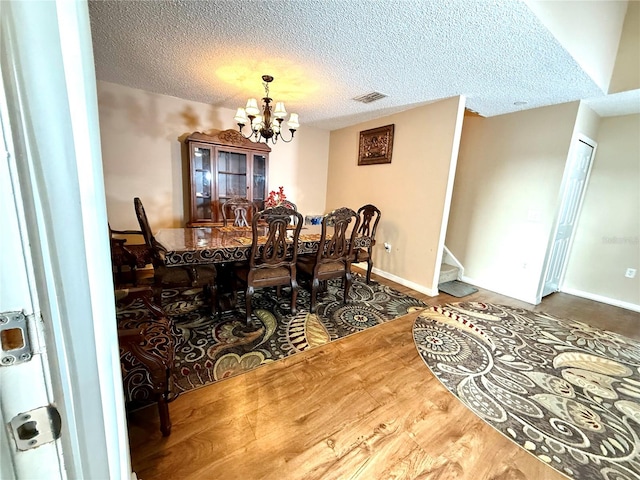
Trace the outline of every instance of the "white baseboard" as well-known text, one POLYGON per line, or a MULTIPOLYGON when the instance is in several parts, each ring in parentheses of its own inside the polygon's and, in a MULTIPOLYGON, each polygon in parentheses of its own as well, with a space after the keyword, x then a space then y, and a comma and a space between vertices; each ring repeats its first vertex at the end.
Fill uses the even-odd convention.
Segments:
MULTIPOLYGON (((622 301, 591 293, 569 288, 561 288, 560 292, 583 298, 618 307, 637 312, 640 312, 640 305, 622 301)), ((523 296, 516 292, 508 291, 489 285, 485 285, 469 277, 462 276, 462 281, 471 285, 519 300, 534 305, 540 304, 540 299, 533 297, 523 296)), ((407 280, 387 272, 374 267, 372 272, 382 277, 404 286, 433 297, 439 294, 437 289, 434 290, 407 280)))
POLYGON ((640 312, 640 305, 635 304, 607 297, 600 295, 582 291, 580 290, 569 288, 561 288, 560 292, 595 301, 618 307, 637 312, 640 312))
POLYGON ((439 291, 436 289, 434 290, 418 284, 407 280, 374 267, 372 270, 372 272, 382 277, 409 288, 432 297, 438 295, 439 291))

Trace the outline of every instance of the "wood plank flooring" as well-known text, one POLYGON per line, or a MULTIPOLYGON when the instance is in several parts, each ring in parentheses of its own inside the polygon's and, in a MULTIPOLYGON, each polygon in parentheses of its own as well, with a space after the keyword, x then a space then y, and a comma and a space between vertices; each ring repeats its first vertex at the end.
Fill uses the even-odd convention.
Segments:
MULTIPOLYGON (((415 313, 350 336, 332 343, 259 368, 248 373, 182 395, 169 405, 174 428, 169 438, 160 437, 156 408, 146 408, 130 414, 130 442, 133 469, 141 480, 200 479, 306 479, 423 479, 516 480, 565 478, 507 439, 464 407, 429 371, 415 349, 412 334, 415 313)), ((640 339, 640 314, 560 293, 552 294, 536 307, 487 291, 480 291, 463 299, 508 304, 580 321, 640 339)), ((462 300, 446 295, 428 297, 376 276, 376 280, 419 298, 431 305, 462 300)))

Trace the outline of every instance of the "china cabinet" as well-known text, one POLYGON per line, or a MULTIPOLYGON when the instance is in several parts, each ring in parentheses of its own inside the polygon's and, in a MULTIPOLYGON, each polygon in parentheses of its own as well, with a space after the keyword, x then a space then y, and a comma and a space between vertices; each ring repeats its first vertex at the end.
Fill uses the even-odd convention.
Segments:
POLYGON ((254 202, 258 210, 263 210, 267 192, 268 172, 268 157, 271 150, 269 146, 263 143, 255 143, 245 138, 235 130, 224 130, 212 135, 196 132, 185 138, 189 159, 190 193, 190 221, 188 226, 198 226, 222 221, 221 204, 232 197, 245 197, 254 202))

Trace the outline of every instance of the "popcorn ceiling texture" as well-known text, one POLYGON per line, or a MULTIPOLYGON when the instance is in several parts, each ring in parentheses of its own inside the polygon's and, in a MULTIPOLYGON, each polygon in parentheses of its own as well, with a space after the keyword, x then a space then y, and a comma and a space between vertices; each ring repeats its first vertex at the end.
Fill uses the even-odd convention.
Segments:
POLYGON ((640 113, 640 89, 612 94, 604 97, 598 97, 586 100, 587 105, 601 116, 620 116, 640 113))
POLYGON ((604 95, 601 90, 523 2, 508 0, 485 1, 453 0, 372 0, 214 1, 93 1, 89 4, 97 79, 144 90, 233 109, 243 105, 248 97, 262 97, 261 74, 272 74, 271 97, 285 101, 288 111, 300 113, 301 123, 327 129, 340 128, 457 95, 467 96, 467 107, 486 117, 522 110, 604 95), (371 104, 356 103, 352 98, 375 91, 389 96, 371 104), (525 106, 513 105, 518 101, 527 101, 525 106))

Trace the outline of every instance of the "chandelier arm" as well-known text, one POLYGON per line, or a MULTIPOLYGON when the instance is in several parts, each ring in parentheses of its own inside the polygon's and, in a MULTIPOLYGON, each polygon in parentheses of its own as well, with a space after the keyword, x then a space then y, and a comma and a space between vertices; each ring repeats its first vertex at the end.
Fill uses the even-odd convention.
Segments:
POLYGON ((290 133, 291 133, 291 137, 287 141, 282 135, 282 133, 279 134, 279 138, 285 143, 289 143, 293 140, 294 136, 296 130, 293 129, 289 129, 290 133))
POLYGON ((238 123, 239 130, 238 130, 242 137, 250 140, 253 135, 253 131, 248 135, 250 136, 245 136, 242 130, 244 129, 245 124, 242 124, 238 123))

